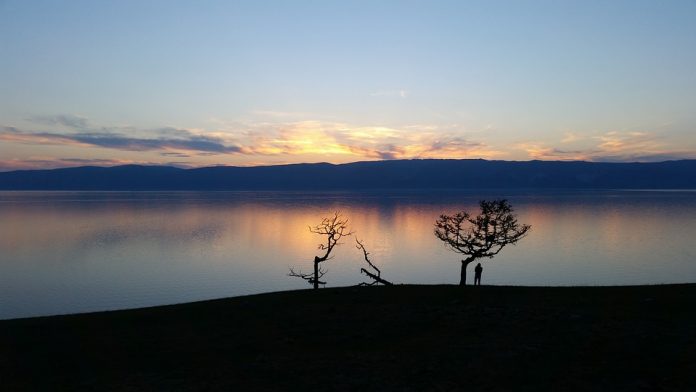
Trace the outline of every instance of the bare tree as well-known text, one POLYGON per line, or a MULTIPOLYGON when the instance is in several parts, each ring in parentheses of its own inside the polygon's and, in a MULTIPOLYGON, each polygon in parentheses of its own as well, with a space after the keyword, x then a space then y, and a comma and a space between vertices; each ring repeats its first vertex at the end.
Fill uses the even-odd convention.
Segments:
POLYGON ((445 246, 456 252, 468 256, 461 263, 461 272, 460 285, 466 285, 466 267, 473 261, 480 258, 491 258, 498 254, 506 245, 516 243, 527 234, 531 226, 524 224, 519 224, 511 206, 505 198, 499 200, 487 201, 483 200, 479 203, 481 211, 476 217, 472 217, 468 212, 462 211, 452 216, 442 215, 436 220, 434 233, 437 238, 444 242, 445 246))
POLYGON ((345 236, 349 236, 353 234, 348 228, 348 219, 341 216, 340 212, 335 212, 333 216, 324 218, 320 224, 315 226, 309 226, 309 231, 326 237, 326 242, 318 244, 318 249, 323 251, 323 255, 314 257, 313 266, 313 272, 309 273, 295 272, 291 267, 288 276, 298 277, 305 280, 312 285, 314 289, 318 289, 320 284, 327 284, 319 279, 324 276, 326 272, 319 264, 332 258, 331 253, 336 245, 340 245, 340 239, 345 236))
POLYGON ((381 270, 373 264, 369 258, 369 253, 362 242, 356 238, 356 248, 362 250, 364 258, 367 263, 375 272, 375 273, 370 272, 364 268, 361 268, 360 272, 373 279, 373 283, 366 283, 364 282, 359 285, 363 286, 370 286, 375 285, 381 283, 385 285, 392 285, 392 283, 382 278, 381 277, 381 270))

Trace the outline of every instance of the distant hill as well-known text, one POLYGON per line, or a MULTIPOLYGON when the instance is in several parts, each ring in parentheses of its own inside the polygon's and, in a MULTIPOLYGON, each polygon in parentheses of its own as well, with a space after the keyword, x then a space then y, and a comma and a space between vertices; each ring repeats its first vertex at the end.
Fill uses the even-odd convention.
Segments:
POLYGON ((144 166, 130 165, 111 167, 83 167, 47 170, 25 170, 0 173, 0 190, 312 190, 427 189, 508 188, 619 188, 696 189, 696 160, 684 160, 653 163, 618 163, 534 161, 440 160, 395 160, 387 161, 360 162, 335 165, 326 163, 249 167, 237 167, 227 166, 186 169, 164 166, 144 166))

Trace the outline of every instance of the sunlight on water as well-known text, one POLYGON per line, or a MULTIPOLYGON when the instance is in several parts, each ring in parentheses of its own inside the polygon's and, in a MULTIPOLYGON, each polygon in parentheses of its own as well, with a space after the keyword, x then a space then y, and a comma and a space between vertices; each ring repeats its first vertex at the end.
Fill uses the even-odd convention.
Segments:
MULTIPOLYGON (((458 283, 460 257, 444 248, 433 235, 433 223, 439 214, 474 208, 480 198, 507 197, 516 209, 521 222, 533 225, 531 234, 517 245, 506 248, 494 259, 484 261, 483 284, 542 285, 609 285, 696 282, 696 265, 692 243, 696 227, 696 192, 621 191, 540 193, 472 191, 463 193, 278 193, 222 192, 200 193, 174 192, 2 192, 0 196, 0 318, 20 317, 157 305, 269 291, 308 288, 304 281, 286 276, 289 266, 309 272, 320 238, 306 229, 337 209, 350 219, 351 227, 365 244, 386 278, 399 283, 458 283)), ((362 254, 354 247, 354 239, 349 237, 336 250, 334 259, 326 263, 328 287, 361 283, 362 254)))

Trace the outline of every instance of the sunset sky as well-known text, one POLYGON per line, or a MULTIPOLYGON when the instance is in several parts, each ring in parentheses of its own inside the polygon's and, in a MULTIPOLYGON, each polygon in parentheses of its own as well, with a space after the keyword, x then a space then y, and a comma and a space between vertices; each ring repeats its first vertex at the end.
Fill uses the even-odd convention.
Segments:
POLYGON ((476 158, 517 160, 656 161, 696 157, 696 1, 219 1, 0 1, 0 170, 134 163, 191 166, 332 162, 411 158, 476 158))

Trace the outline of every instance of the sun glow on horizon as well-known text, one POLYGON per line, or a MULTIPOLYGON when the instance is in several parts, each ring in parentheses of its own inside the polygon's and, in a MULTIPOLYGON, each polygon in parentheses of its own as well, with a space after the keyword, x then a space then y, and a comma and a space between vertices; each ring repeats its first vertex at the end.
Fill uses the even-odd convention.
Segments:
POLYGON ((80 2, 0 2, 0 87, 0 170, 134 163, 194 167, 220 165, 250 166, 288 163, 433 158, 472 158, 518 160, 658 161, 696 158, 696 50, 695 2, 656 3, 621 0, 609 3, 576 3, 571 13, 564 3, 513 2, 507 4, 436 1, 436 5, 398 2, 223 2, 194 7, 157 0, 146 5, 130 1, 85 5, 80 2))

